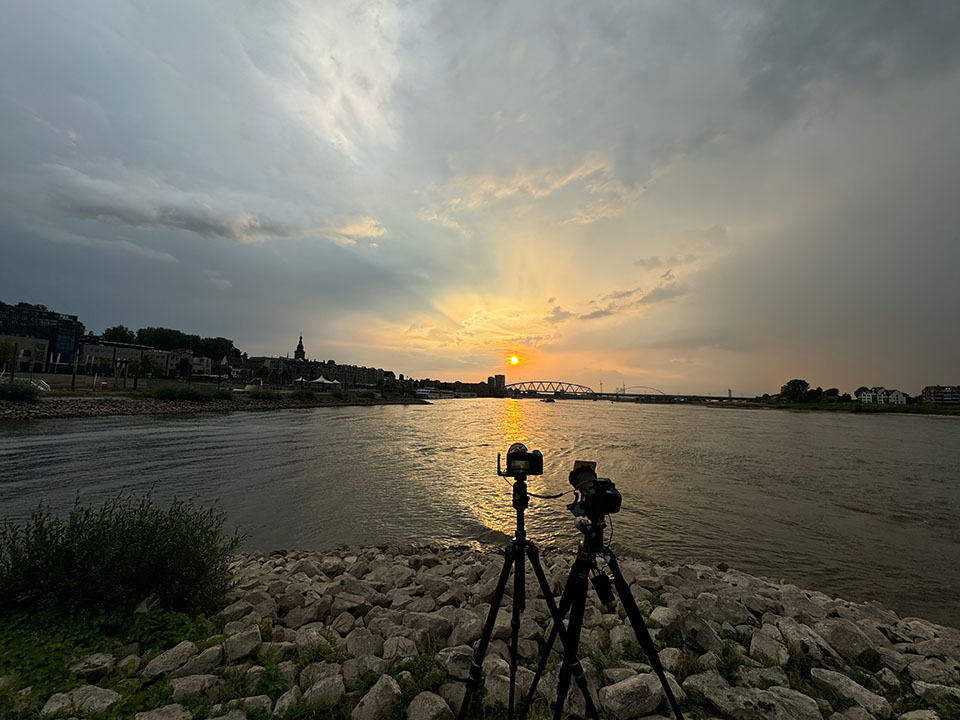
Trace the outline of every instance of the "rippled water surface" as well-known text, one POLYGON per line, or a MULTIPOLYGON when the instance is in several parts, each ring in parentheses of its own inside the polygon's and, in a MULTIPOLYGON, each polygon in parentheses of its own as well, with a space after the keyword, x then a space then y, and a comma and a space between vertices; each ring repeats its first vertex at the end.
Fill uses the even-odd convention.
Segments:
MULTIPOLYGON (((545 475, 530 482, 531 492, 567 490, 566 475, 574 459, 597 459, 599 475, 612 477, 624 495, 623 511, 614 517, 615 548, 668 560, 717 562, 854 599, 876 598, 902 611, 960 626, 960 422, 954 418, 782 412, 569 401, 550 404, 527 400, 462 400, 423 406, 392 406, 153 418, 142 417, 52 421, 0 426, 0 518, 22 519, 42 501, 57 509, 69 508, 76 497, 94 503, 124 488, 152 489, 160 500, 176 495, 220 502, 233 523, 249 531, 249 549, 318 548, 346 543, 377 544, 401 540, 503 540, 499 532, 512 533, 514 518, 508 485, 494 474, 496 454, 518 440, 545 452, 545 475)), ((527 530, 537 541, 574 548, 577 535, 562 501, 532 501, 527 530)))

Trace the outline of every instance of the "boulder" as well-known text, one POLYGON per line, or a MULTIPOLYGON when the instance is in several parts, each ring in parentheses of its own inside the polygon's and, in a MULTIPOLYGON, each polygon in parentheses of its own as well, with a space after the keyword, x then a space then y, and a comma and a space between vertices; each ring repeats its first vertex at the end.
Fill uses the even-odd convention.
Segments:
POLYGON ((255 625, 241 632, 235 634, 228 637, 224 644, 224 655, 227 663, 231 664, 253 653, 258 649, 262 642, 260 627, 255 625))
MULTIPOLYGON (((509 695, 510 681, 508 668, 507 673, 496 673, 488 674, 484 680, 484 705, 488 707, 507 707, 509 703, 509 695)), ((526 696, 530 689, 534 676, 532 671, 524 667, 518 667, 516 676, 515 701, 526 696)))
POLYGON ((383 658, 389 660, 393 660, 416 657, 419 654, 416 645, 413 640, 400 636, 394 636, 388 638, 383 644, 383 658))
POLYGON ((346 692, 343 677, 339 674, 324 678, 316 682, 303 693, 302 702, 313 707, 324 709, 337 705, 343 698, 346 692))
POLYGON ((425 691, 418 694, 410 703, 407 709, 407 720, 453 720, 454 716, 444 697, 425 691))
POLYGON ((845 675, 821 668, 812 668, 811 673, 811 678, 814 684, 821 689, 833 692, 855 702, 866 710, 875 715, 886 719, 892 715, 892 708, 887 700, 860 685, 845 675))
POLYGON ((214 675, 204 674, 171 679, 172 697, 175 703, 185 700, 193 699, 215 701, 220 693, 223 684, 221 679, 214 675))
POLYGON ((402 692, 396 681, 388 675, 383 675, 360 701, 351 713, 351 720, 382 720, 388 716, 394 704, 401 696, 402 692))
POLYGON ((723 643, 716 631, 707 621, 692 613, 688 613, 680 619, 680 628, 685 644, 702 652, 710 651, 718 652, 723 648, 723 643))
POLYGON ((172 673, 172 677, 182 677, 193 675, 209 674, 211 671, 220 666, 223 661, 224 653, 223 645, 218 644, 206 649, 186 662, 185 664, 172 673))
POLYGON ((840 655, 847 660, 866 666, 872 666, 879 660, 878 645, 865 633, 863 629, 851 620, 842 618, 832 618, 816 623, 813 627, 814 631, 819 635, 840 655))
POLYGON ((44 716, 51 715, 62 715, 67 712, 76 712, 83 715, 103 713, 121 699, 121 695, 114 691, 91 685, 84 685, 63 693, 57 693, 50 697, 43 707, 40 714, 44 716))
POLYGON ((948 700, 956 703, 960 703, 960 688, 924 682, 919 680, 912 683, 912 687, 915 693, 924 700, 930 702, 935 702, 943 700, 948 700))
POLYGON ((787 647, 782 641, 782 635, 775 625, 765 624, 754 633, 751 639, 749 653, 751 657, 763 663, 780 666, 785 666, 789 660, 789 653, 787 647))
POLYGON ((300 688, 295 685, 288 691, 279 697, 276 703, 273 711, 273 715, 282 717, 300 702, 302 695, 300 688))
POLYGON ((470 668, 473 662, 474 653, 473 649, 466 645, 462 645, 443 649, 436 656, 437 662, 443 667, 451 678, 458 680, 467 680, 470 668))
POLYGON ((664 693, 658 678, 652 673, 638 675, 634 675, 614 684, 602 688, 599 693, 599 697, 602 708, 618 720, 627 720, 649 714, 655 710, 664 699, 664 693))
POLYGON ((149 678, 159 676, 176 670, 198 654, 198 649, 195 643, 188 641, 183 641, 172 648, 162 653, 149 662, 143 671, 143 675, 149 678))
POLYGON ((403 617, 403 625, 409 628, 425 632, 429 640, 433 640, 449 636, 453 628, 452 623, 440 613, 428 613, 406 612, 403 617))
POLYGON ((135 720, 192 720, 192 713, 180 704, 171 704, 156 709, 142 712, 138 712, 135 716, 135 720))
POLYGON ((346 649, 348 656, 356 658, 365 655, 373 655, 378 657, 382 657, 384 652, 384 642, 382 638, 374 634, 369 630, 363 627, 352 630, 347 636, 345 640, 346 649))
POLYGON ((95 653, 86 656, 75 662, 70 665, 70 670, 80 677, 80 678, 89 682, 95 682, 105 677, 111 673, 114 668, 116 661, 113 655, 106 653, 95 653))
POLYGON ((321 680, 330 677, 342 675, 342 666, 338 663, 318 662, 309 664, 302 669, 300 674, 299 683, 302 690, 306 690, 321 680))

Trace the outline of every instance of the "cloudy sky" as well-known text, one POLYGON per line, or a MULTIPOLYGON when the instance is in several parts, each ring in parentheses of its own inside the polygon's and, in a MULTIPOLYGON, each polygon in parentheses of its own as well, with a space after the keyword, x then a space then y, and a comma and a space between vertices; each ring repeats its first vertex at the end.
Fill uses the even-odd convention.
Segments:
POLYGON ((508 378, 654 386, 667 391, 761 393, 797 375, 823 387, 885 384, 914 393, 927 383, 960 383, 960 2, 904 2, 433 2, 73 1, 4 2, 0 39, 0 300, 37 302, 80 316, 89 328, 158 325, 231 338, 250 354, 291 354, 301 332, 311 357, 389 368, 418 377, 477 380, 500 370, 511 353, 523 359, 508 378))

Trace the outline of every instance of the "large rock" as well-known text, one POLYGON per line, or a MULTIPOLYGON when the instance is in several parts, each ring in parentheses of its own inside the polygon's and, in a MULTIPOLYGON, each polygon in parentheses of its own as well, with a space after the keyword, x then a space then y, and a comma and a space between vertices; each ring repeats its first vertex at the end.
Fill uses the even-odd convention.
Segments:
POLYGON ((444 668, 449 676, 456 680, 467 680, 473 660, 474 654, 473 649, 465 645, 442 649, 437 653, 436 658, 437 662, 444 668))
POLYGON ((283 716, 300 702, 302 695, 300 688, 294 685, 290 690, 280 696, 275 705, 273 712, 273 716, 283 716))
POLYGON ((626 720, 652 713, 664 699, 664 692, 657 676, 651 673, 635 675, 600 690, 599 697, 602 708, 618 720, 626 720))
POLYGON ((411 702, 407 709, 407 720, 453 720, 453 713, 445 700, 440 695, 425 691, 418 694, 411 702))
POLYGON ((193 675, 209 674, 211 671, 220 666, 223 661, 224 653, 223 646, 218 644, 208 648, 199 654, 189 660, 182 666, 172 673, 172 677, 182 677, 193 675))
POLYGON ((389 715, 393 706, 401 696, 402 692, 396 681, 388 675, 383 675, 360 701, 351 713, 351 720, 382 720, 389 715))
POLYGON ((816 702, 811 698, 787 688, 775 687, 767 691, 751 688, 731 688, 716 671, 709 671, 688 677, 683 683, 683 689, 696 699, 705 701, 722 714, 736 720, 822 720, 822 715, 816 702))
POLYGON ((302 702, 317 708, 330 708, 338 704, 343 698, 346 692, 343 678, 340 674, 321 679, 303 693, 302 702))
POLYGON ((453 628, 451 622, 441 614, 436 612, 430 613, 424 613, 408 612, 403 617, 403 626, 425 632, 428 638, 432 640, 449 636, 453 628))
POLYGON ((248 629, 228 637, 224 644, 224 653, 227 664, 231 664, 254 653, 260 646, 262 642, 260 627, 255 625, 248 629))
POLYGON ((138 712, 135 716, 135 720, 192 720, 192 713, 180 704, 171 704, 156 709, 143 712, 138 712))
POLYGON ((113 655, 106 653, 95 653, 86 656, 75 662, 70 665, 70 670, 76 674, 81 678, 89 682, 95 682, 105 677, 111 673, 115 665, 116 661, 113 655))
POLYGON ((359 657, 365 655, 373 655, 378 657, 382 657, 384 653, 384 642, 382 638, 374 634, 369 630, 365 628, 356 628, 347 635, 345 642, 347 654, 351 657, 359 657))
POLYGON ((454 627, 449 639, 450 645, 471 645, 481 637, 483 628, 483 622, 478 618, 472 615, 466 615, 459 620, 454 627))
POLYGON ((149 662, 142 672, 147 677, 155 677, 176 670, 198 654, 198 649, 195 643, 188 641, 183 641, 172 648, 159 655, 149 662))
MULTIPOLYGON (((507 707, 509 703, 510 680, 508 667, 506 673, 493 673, 487 674, 484 680, 484 696, 483 701, 485 706, 492 707, 502 706, 507 707)), ((515 702, 527 695, 533 682, 534 672, 524 667, 518 667, 516 676, 515 697, 515 702)))
POLYGON ((701 651, 709 651, 718 652, 723 648, 723 643, 719 636, 712 626, 705 620, 690 612, 681 618, 680 627, 685 644, 701 651))
POLYGON ((394 636, 388 638, 383 644, 383 659, 392 660, 415 657, 419 654, 415 642, 408 638, 400 636, 394 636))
POLYGON ((319 681, 329 677, 338 676, 342 674, 342 667, 339 663, 318 662, 312 663, 303 668, 300 674, 299 682, 301 689, 305 691, 319 681))
POLYGON ((84 685, 63 693, 57 693, 50 697, 41 710, 41 715, 62 715, 69 712, 79 713, 83 715, 100 713, 104 712, 121 699, 121 695, 114 691, 90 685, 84 685))
POLYGON ((912 685, 914 692, 920 697, 926 701, 931 702, 936 702, 942 700, 949 700, 960 704, 960 688, 947 686, 939 684, 934 684, 921 681, 914 681, 912 685))
POLYGON ((850 620, 841 618, 832 618, 815 624, 813 628, 834 650, 847 660, 866 666, 872 666, 878 661, 879 657, 877 644, 869 637, 860 626, 850 620))
POLYGON ((765 624, 753 634, 750 644, 749 653, 751 657, 763 663, 772 665, 785 666, 789 660, 789 653, 787 647, 782 641, 782 635, 775 625, 765 624))
POLYGON ((812 668, 811 673, 811 678, 814 684, 821 689, 833 692, 855 702, 874 715, 885 718, 892 716, 892 708, 887 700, 860 685, 845 675, 821 668, 812 668))
POLYGON ((215 701, 219 695, 223 684, 222 680, 214 675, 204 674, 171 679, 170 683, 172 690, 172 698, 175 703, 185 700, 195 699, 215 701))

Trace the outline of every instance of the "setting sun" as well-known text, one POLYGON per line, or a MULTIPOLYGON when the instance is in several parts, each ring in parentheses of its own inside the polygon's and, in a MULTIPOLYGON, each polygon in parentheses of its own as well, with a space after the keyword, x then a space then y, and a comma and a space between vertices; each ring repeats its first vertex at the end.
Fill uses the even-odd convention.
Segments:
POLYGON ((508 358, 508 360, 509 364, 513 365, 517 365, 519 363, 519 359, 517 356, 513 355, 508 358))

